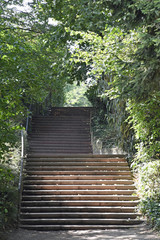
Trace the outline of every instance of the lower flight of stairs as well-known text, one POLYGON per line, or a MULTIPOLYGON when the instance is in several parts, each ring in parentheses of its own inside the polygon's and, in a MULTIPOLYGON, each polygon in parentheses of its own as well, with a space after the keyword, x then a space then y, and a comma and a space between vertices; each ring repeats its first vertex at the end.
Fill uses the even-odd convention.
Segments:
POLYGON ((37 154, 37 156, 31 154, 27 159, 25 170, 25 178, 23 184, 23 188, 20 213, 20 227, 26 229, 41 230, 94 229, 123 228, 134 227, 143 222, 139 219, 139 215, 135 211, 138 202, 138 198, 134 195, 135 191, 134 183, 127 162, 123 156, 95 155, 88 154, 86 155, 72 155, 54 156, 43 157, 37 154))

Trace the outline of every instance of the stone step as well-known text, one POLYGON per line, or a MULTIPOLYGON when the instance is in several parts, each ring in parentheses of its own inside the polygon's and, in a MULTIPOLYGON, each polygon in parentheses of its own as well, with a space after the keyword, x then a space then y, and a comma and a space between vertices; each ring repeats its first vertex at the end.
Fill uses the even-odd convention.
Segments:
POLYGON ((69 118, 71 119, 62 117, 61 118, 56 117, 52 117, 50 118, 44 118, 34 119, 33 117, 32 122, 32 123, 34 126, 39 125, 43 125, 47 126, 46 123, 48 123, 52 125, 53 124, 57 124, 58 126, 62 124, 67 125, 73 125, 71 124, 78 126, 89 125, 90 127, 90 120, 87 118, 69 118))
POLYGON ((45 134, 38 133, 33 134, 35 135, 28 135, 28 141, 30 142, 31 138, 33 142, 34 141, 41 141, 45 140, 52 141, 58 140, 57 141, 63 140, 63 141, 67 140, 71 142, 75 140, 76 141, 91 141, 91 139, 90 135, 86 134, 72 134, 68 133, 70 134, 64 134, 64 135, 57 133, 53 134, 43 133, 45 134))
POLYGON ((74 114, 66 116, 60 115, 62 116, 58 115, 54 115, 50 114, 51 115, 44 115, 46 116, 42 115, 37 115, 32 117, 32 121, 39 119, 38 120, 38 121, 42 120, 44 121, 46 119, 59 119, 57 120, 61 119, 64 119, 65 121, 68 120, 78 120, 76 121, 81 120, 89 120, 90 122, 90 114, 86 116, 82 114, 80 116, 78 113, 78 115, 74 113, 74 114))
POLYGON ((135 219, 139 216, 140 216, 139 214, 131 213, 105 213, 99 212, 101 213, 82 212, 56 212, 52 213, 22 213, 20 217, 22 218, 20 219, 38 219, 40 218, 45 219, 43 218, 47 219, 52 218, 50 219, 59 218, 68 218, 70 221, 70 218, 80 218, 80 219, 84 218, 88 218, 90 219, 95 218, 100 219, 98 218, 105 219, 135 219))
POLYGON ((73 143, 73 145, 82 144, 91 144, 90 141, 90 139, 78 139, 78 137, 76 142, 75 139, 68 139, 67 143, 65 139, 50 139, 49 137, 49 139, 45 137, 45 138, 42 139, 40 138, 35 139, 31 138, 33 139, 29 141, 29 144, 33 145, 34 144, 40 145, 43 144, 47 145, 48 144, 64 144, 64 143, 72 145, 73 143))
MULTIPOLYGON (((63 144, 61 143, 70 145, 71 148, 72 146, 71 142, 74 140, 75 145, 78 144, 80 144, 84 142, 85 144, 89 142, 90 139, 86 136, 85 138, 84 136, 82 137, 79 135, 77 135, 77 137, 71 135, 61 136, 58 134, 57 136, 53 136, 53 134, 50 138, 47 133, 46 136, 37 135, 37 138, 36 135, 33 139, 33 140, 38 141, 39 141, 38 144, 43 144, 43 140, 44 142, 46 141, 50 141, 51 143, 55 143, 55 141, 57 138, 57 142, 56 143, 60 145, 60 146, 63 144), (64 142, 65 141, 67 142, 64 142)), ((89 145, 91 145, 90 143, 89 145)))
POLYGON ((56 141, 44 142, 42 139, 41 141, 37 142, 39 141, 33 142, 35 141, 30 142, 29 145, 36 148, 37 147, 52 147, 53 145, 56 146, 66 146, 71 147, 73 146, 78 148, 80 145, 80 147, 83 146, 83 147, 87 146, 91 146, 91 144, 88 140, 88 143, 87 141, 83 142, 85 141, 76 142, 74 141, 73 143, 69 142, 62 141, 64 142, 58 141, 60 142, 56 141))
POLYGON ((34 224, 32 225, 41 224, 47 225, 50 224, 98 224, 106 224, 110 225, 115 224, 119 225, 126 224, 126 225, 133 224, 138 224, 142 223, 142 221, 135 219, 101 219, 97 219, 91 218, 93 219, 86 218, 80 219, 82 218, 69 218, 71 219, 65 218, 55 218, 51 219, 45 218, 47 219, 21 219, 21 223, 24 224, 34 224))
POLYGON ((39 185, 94 185, 92 184, 97 185, 132 185, 135 183, 131 180, 98 180, 100 181, 94 180, 25 180, 24 183, 24 185, 28 184, 39 185))
POLYGON ((123 154, 106 154, 108 155, 104 154, 101 155, 97 154, 98 155, 94 154, 94 156, 91 152, 91 154, 82 154, 81 153, 73 155, 69 154, 61 154, 57 156, 58 155, 52 154, 49 156, 47 155, 46 157, 44 154, 43 158, 41 155, 31 156, 29 157, 33 159, 38 158, 40 158, 38 157, 45 159, 57 159, 58 157, 58 160, 70 159, 72 161, 73 158, 78 159, 79 159, 81 160, 82 162, 85 157, 85 160, 88 159, 98 160, 98 162, 101 158, 102 160, 105 159, 116 159, 117 161, 121 161, 121 157, 124 162, 124 160, 127 161, 123 158, 125 158, 125 155, 123 154))
POLYGON ((32 129, 32 134, 36 134, 34 135, 39 134, 43 135, 46 134, 51 134, 51 131, 53 136, 58 134, 63 136, 68 135, 78 135, 82 136, 84 135, 88 135, 90 134, 90 130, 88 129, 81 128, 77 129, 79 128, 69 129, 64 128, 58 129, 59 128, 52 129, 54 128, 45 129, 47 128, 39 129, 35 128, 37 129, 32 129))
POLYGON ((40 201, 22 201, 21 204, 22 207, 32 207, 37 206, 35 207, 41 206, 45 207, 54 206, 74 206, 78 207, 87 206, 108 206, 112 207, 117 206, 122 207, 126 206, 127 207, 135 207, 140 202, 136 200, 134 201, 100 201, 102 200, 96 201, 90 201, 92 200, 84 201, 81 200, 77 201, 66 201, 68 200, 60 201, 46 201, 42 200, 40 201))
POLYGON ((60 136, 64 136, 68 135, 73 136, 90 136, 90 134, 88 130, 86 131, 84 131, 80 129, 78 131, 78 129, 67 131, 65 131, 65 130, 61 132, 59 131, 52 131, 54 130, 50 131, 52 130, 48 131, 50 130, 46 131, 48 130, 43 131, 39 131, 34 129, 34 133, 33 131, 28 135, 31 136, 36 136, 38 135, 45 136, 43 135, 48 134, 48 136, 57 136, 58 133, 60 136))
POLYGON ((63 175, 58 175, 54 176, 50 175, 46 176, 29 175, 24 178, 24 180, 127 180, 125 181, 130 180, 132 180, 132 178, 129 174, 128 176, 126 175, 116 176, 118 175, 114 176, 112 175, 110 176, 105 176, 101 175, 97 176, 93 175, 85 176, 86 175, 75 176, 67 175, 69 176, 63 175))
POLYGON ((30 224, 24 225, 26 224, 20 224, 20 228, 28 229, 29 230, 46 231, 54 231, 71 230, 99 230, 116 229, 126 229, 131 228, 136 229, 141 227, 143 223, 144 222, 141 222, 137 224, 139 225, 133 224, 128 224, 120 223, 117 225, 116 223, 115 225, 113 224, 108 225, 104 224, 103 225, 91 224, 90 225, 88 224, 83 225, 79 224, 78 225, 74 224, 71 225, 67 224, 66 225, 62 224, 58 225, 59 224, 53 225, 34 225, 30 224))
POLYGON ((73 148, 63 149, 63 147, 58 149, 53 149, 52 152, 49 148, 48 150, 46 149, 47 150, 42 149, 41 151, 41 148, 37 149, 31 151, 30 149, 29 154, 36 154, 36 155, 41 153, 43 154, 42 157, 44 154, 50 156, 52 153, 52 155, 55 154, 60 154, 64 153, 73 154, 71 153, 75 154, 80 152, 85 154, 93 152, 92 151, 92 150, 90 147, 88 151, 88 149, 81 149, 73 148))
POLYGON ((82 175, 92 175, 94 174, 95 176, 98 175, 102 176, 103 175, 107 176, 108 175, 125 176, 128 175, 126 176, 130 175, 130 171, 86 171, 88 170, 84 171, 56 171, 52 170, 54 171, 37 170, 39 169, 34 170, 31 168, 26 171, 25 170, 26 174, 31 175, 54 175, 52 176, 57 175, 55 176, 60 175, 73 175, 77 176, 82 175))
POLYGON ((82 116, 78 116, 74 115, 76 116, 37 116, 36 118, 36 116, 32 118, 32 122, 49 121, 57 120, 58 121, 66 121, 64 122, 70 121, 68 122, 73 121, 80 121, 78 122, 86 121, 90 122, 90 121, 89 117, 82 116))
POLYGON ((111 189, 116 190, 114 189, 121 190, 134 190, 135 188, 135 186, 133 185, 29 185, 24 183, 24 189, 32 190, 36 189, 38 190, 42 189, 47 190, 79 190, 77 189, 82 190, 82 189, 85 190, 85 189, 92 190, 106 190, 111 189))
POLYGON ((34 129, 39 128, 44 128, 48 129, 49 127, 53 128, 58 127, 56 128, 60 129, 60 127, 67 128, 85 128, 89 129, 90 127, 90 122, 86 120, 85 122, 85 120, 83 121, 77 120, 65 121, 61 119, 60 120, 52 119, 53 120, 38 121, 40 122, 36 121, 32 122, 31 126, 33 130, 34 129))
POLYGON ((29 165, 25 167, 27 168, 25 169, 30 170, 30 168, 33 172, 34 170, 41 171, 39 170, 48 171, 72 171, 70 172, 75 171, 100 171, 98 172, 103 171, 129 171, 129 167, 127 166, 74 166, 76 167, 72 166, 31 166, 29 165))
POLYGON ((27 160, 26 166, 43 166, 41 165, 47 166, 45 165, 50 166, 105 166, 103 167, 108 166, 106 167, 110 166, 114 166, 116 167, 123 166, 128 167, 128 166, 127 162, 98 162, 99 161, 95 162, 95 161, 93 162, 89 161, 91 162, 85 161, 87 162, 83 161, 84 162, 76 161, 76 162, 72 160, 73 161, 66 161, 62 162, 61 160, 61 162, 55 161, 47 161, 49 160, 44 161, 40 160, 34 161, 29 161, 27 160))
POLYGON ((66 118, 62 117, 57 118, 59 117, 54 118, 56 117, 53 117, 44 119, 43 118, 35 119, 32 120, 32 126, 36 127, 36 125, 41 126, 54 125, 61 126, 59 125, 72 126, 70 125, 77 126, 90 126, 90 121, 86 118, 79 118, 79 119, 75 117, 76 118, 68 118, 70 117, 66 118))
POLYGON ((45 145, 41 144, 43 145, 38 144, 40 145, 31 145, 33 144, 29 145, 29 149, 32 151, 33 150, 37 151, 36 150, 40 151, 38 150, 42 151, 42 149, 46 150, 47 148, 47 150, 58 149, 69 149, 71 150, 75 148, 76 149, 90 149, 91 147, 91 145, 87 144, 82 145, 82 144, 73 145, 67 144, 60 145, 60 144, 45 145))
POLYGON ((75 155, 73 154, 78 154, 80 151, 85 154, 93 152, 92 151, 92 149, 87 150, 81 149, 76 149, 76 148, 71 150, 69 149, 64 149, 66 150, 62 149, 55 149, 51 151, 47 150, 49 151, 45 150, 47 151, 42 150, 44 151, 28 151, 28 155, 35 155, 35 157, 38 153, 38 155, 42 154, 43 157, 44 155, 44 154, 49 156, 55 154, 55 155, 59 155, 63 153, 71 154, 75 155))
POLYGON ((113 195, 131 195, 131 197, 134 192, 135 194, 135 191, 133 190, 105 190, 107 191, 101 190, 90 190, 86 189, 88 190, 23 190, 23 194, 24 196, 33 195, 113 195))
POLYGON ((87 200, 92 200, 99 201, 97 200, 112 201, 127 201, 132 200, 130 201, 138 200, 138 197, 134 196, 122 195, 123 196, 119 195, 80 195, 82 196, 74 195, 23 195, 22 197, 22 201, 53 201, 51 200, 58 201, 65 201, 82 200, 80 201, 87 200))
POLYGON ((70 212, 68 213, 75 212, 86 212, 97 213, 95 212, 101 213, 99 212, 106 213, 111 213, 109 212, 116 213, 135 213, 136 209, 133 205, 133 207, 119 206, 82 206, 78 206, 74 207, 70 206, 65 207, 65 206, 29 206, 30 207, 24 206, 26 207, 21 207, 21 212, 32 213, 45 213, 62 212, 60 213, 66 212, 70 212))
POLYGON ((53 124, 38 124, 32 125, 32 130, 37 131, 61 131, 59 132, 68 131, 81 131, 88 132, 89 134, 90 130, 90 125, 86 124, 80 124, 82 125, 78 124, 70 123, 70 125, 68 124, 64 124, 56 123, 58 124, 51 123, 53 124))
POLYGON ((84 158, 86 157, 82 158, 74 157, 74 155, 71 159, 71 157, 67 158, 68 157, 61 158, 56 156, 53 158, 54 157, 50 158, 42 158, 38 157, 30 158, 32 157, 28 158, 27 157, 27 162, 33 162, 37 161, 40 162, 38 161, 45 162, 59 162, 57 163, 64 162, 72 162, 74 161, 75 163, 80 162, 96 162, 101 163, 101 162, 105 164, 108 163, 113 163, 117 164, 118 163, 122 163, 128 165, 127 161, 123 158, 119 159, 120 158, 84 158))

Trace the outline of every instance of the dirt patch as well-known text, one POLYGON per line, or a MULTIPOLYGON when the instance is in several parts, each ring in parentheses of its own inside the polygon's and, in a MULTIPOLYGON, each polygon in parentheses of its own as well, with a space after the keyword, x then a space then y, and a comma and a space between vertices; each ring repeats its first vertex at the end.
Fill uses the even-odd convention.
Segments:
POLYGON ((120 229, 108 230, 100 230, 70 231, 49 231, 51 232, 43 231, 44 232, 38 231, 30 231, 21 229, 15 230, 13 230, 5 234, 5 240, 160 240, 160 236, 145 227, 139 227, 141 228, 129 229, 123 229, 125 230, 120 229))

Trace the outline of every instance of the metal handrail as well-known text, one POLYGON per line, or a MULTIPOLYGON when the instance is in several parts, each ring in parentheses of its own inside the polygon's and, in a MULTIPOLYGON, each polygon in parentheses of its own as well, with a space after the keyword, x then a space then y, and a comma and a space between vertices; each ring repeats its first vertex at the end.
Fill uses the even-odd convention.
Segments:
POLYGON ((22 177, 23 168, 24 158, 24 132, 25 131, 21 130, 21 153, 20 168, 20 173, 18 186, 18 190, 20 193, 21 189, 22 177))
POLYGON ((18 204, 17 219, 18 221, 16 222, 19 222, 20 214, 20 205, 22 193, 22 187, 23 171, 24 166, 25 150, 25 131, 26 133, 28 132, 29 120, 29 110, 27 110, 28 113, 27 116, 25 130, 23 128, 21 131, 21 151, 20 166, 20 172, 19 176, 18 189, 18 204))
MULTIPOLYGON (((22 179, 23 171, 24 160, 25 154, 25 138, 24 131, 22 128, 21 133, 21 153, 20 168, 20 173, 18 187, 19 192, 21 192, 22 179)), ((28 132, 29 120, 29 110, 27 110, 28 114, 27 113, 26 125, 25 130, 26 134, 28 132)))

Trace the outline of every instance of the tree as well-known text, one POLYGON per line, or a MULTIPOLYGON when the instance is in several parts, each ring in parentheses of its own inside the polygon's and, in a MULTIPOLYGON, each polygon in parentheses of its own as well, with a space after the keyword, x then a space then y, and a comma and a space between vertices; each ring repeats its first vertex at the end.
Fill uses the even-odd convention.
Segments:
MULTIPOLYGON (((1 86, 0 95, 0 131, 1 135, 0 146, 0 154, 8 150, 10 146, 14 145, 16 136, 15 131, 19 128, 27 114, 30 105, 38 104, 42 104, 49 95, 51 102, 47 105, 54 106, 59 104, 63 104, 64 98, 63 89, 66 81, 64 76, 65 72, 64 67, 64 62, 68 54, 63 42, 59 43, 55 40, 60 33, 58 32, 56 26, 49 25, 45 18, 36 19, 38 16, 38 12, 33 5, 32 7, 32 11, 28 12, 17 12, 15 8, 9 7, 8 3, 4 0, 2 3, 0 12, 1 16, 0 33, 0 61, 1 65, 0 76, 0 82, 1 86), (56 31, 58 35, 54 35, 56 31)), ((14 4, 22 4, 17 1, 13 1, 14 4)))

